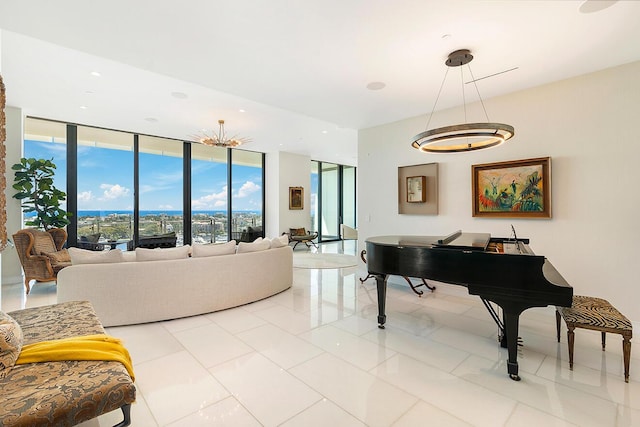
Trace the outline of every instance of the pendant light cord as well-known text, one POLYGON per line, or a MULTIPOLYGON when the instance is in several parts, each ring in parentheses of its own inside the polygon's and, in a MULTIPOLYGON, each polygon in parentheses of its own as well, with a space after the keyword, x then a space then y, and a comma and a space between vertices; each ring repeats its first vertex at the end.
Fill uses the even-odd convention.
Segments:
POLYGON ((463 68, 461 65, 460 70, 460 75, 462 94, 463 102, 464 122, 464 123, 468 123, 467 118, 466 100, 464 86, 463 68))
POLYGON ((469 71, 475 88, 482 107, 486 118, 487 122, 490 122, 483 100, 481 96, 477 85, 477 81, 476 81, 472 71, 470 65, 468 64, 469 71))
POLYGON ((428 119, 425 130, 429 129, 429 125, 434 112, 438 101, 440 96, 445 82, 449 71, 449 67, 447 67, 444 78, 443 79, 438 93, 431 112, 428 119))

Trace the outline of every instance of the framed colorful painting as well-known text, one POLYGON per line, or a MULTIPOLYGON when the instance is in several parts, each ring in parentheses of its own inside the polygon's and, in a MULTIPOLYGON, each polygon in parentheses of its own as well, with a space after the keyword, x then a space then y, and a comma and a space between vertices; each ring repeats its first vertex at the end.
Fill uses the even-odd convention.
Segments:
POLYGON ((472 165, 472 189, 473 217, 530 218, 551 218, 551 184, 550 179, 551 157, 539 158, 476 165, 472 165))
POLYGON ((303 187, 289 187, 289 210, 302 210, 303 208, 304 195, 304 191, 303 187))

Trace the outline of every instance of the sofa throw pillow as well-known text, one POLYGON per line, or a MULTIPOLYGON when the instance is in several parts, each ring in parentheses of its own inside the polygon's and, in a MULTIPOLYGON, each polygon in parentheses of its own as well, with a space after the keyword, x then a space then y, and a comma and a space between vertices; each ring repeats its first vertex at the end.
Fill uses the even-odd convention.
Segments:
POLYGON ((289 244, 289 240, 287 235, 286 234, 281 236, 272 238, 271 241, 271 248, 277 248, 286 246, 289 244))
POLYGON ((290 235, 293 236, 304 236, 308 234, 306 231, 307 230, 303 227, 301 228, 290 228, 290 235))
POLYGON ((238 244, 237 253, 245 253, 261 251, 270 249, 270 241, 267 239, 263 239, 263 240, 256 242, 249 243, 241 242, 238 244))
POLYGON ((55 252, 46 252, 42 254, 48 258, 49 258, 51 265, 54 266, 65 263, 71 262, 71 258, 67 249, 63 249, 55 252))
POLYGON ((230 241, 225 243, 199 244, 194 244, 192 248, 192 255, 195 259, 195 257, 204 257, 224 255, 235 254, 236 250, 236 243, 235 239, 230 241))
POLYGON ((4 312, 0 312, 0 377, 2 377, 2 371, 9 368, 13 367, 19 356, 24 340, 22 329, 18 323, 10 316, 4 312))
POLYGON ((180 247, 170 248, 154 248, 156 249, 138 248, 135 249, 137 261, 155 261, 164 260, 183 259, 189 257, 190 247, 188 244, 180 247))
POLYGON ((81 264, 88 264, 111 263, 123 262, 124 260, 121 249, 115 249, 107 251, 94 251, 72 247, 71 246, 68 250, 72 265, 81 264))

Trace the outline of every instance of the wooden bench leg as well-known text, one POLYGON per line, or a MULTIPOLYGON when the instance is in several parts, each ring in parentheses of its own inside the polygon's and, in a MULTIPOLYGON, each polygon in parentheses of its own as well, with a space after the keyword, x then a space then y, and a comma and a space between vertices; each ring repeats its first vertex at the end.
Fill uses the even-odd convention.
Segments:
POLYGON ((574 346, 574 340, 575 336, 574 331, 575 327, 573 325, 567 324, 568 329, 567 333, 568 343, 568 348, 569 358, 570 370, 573 370, 573 366, 574 346))
POLYGON ((624 368, 625 382, 629 383, 629 369, 631 349, 630 333, 624 333, 623 336, 623 348, 624 368))
POLYGON ((602 351, 605 351, 606 343, 606 332, 601 332, 602 342, 602 351))
POLYGON ((560 313, 556 310, 556 322, 557 338, 557 342, 560 342, 560 337, 561 321, 561 317, 560 313))

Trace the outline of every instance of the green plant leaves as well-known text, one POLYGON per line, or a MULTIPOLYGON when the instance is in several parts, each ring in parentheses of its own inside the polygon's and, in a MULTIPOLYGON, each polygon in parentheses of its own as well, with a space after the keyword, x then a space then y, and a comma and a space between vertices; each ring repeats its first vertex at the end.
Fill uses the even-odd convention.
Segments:
POLYGON ((13 188, 18 191, 12 197, 22 201, 22 207, 25 213, 36 212, 36 217, 25 222, 26 225, 47 229, 66 226, 70 221, 66 218, 72 214, 60 208, 60 202, 66 200, 66 193, 54 187, 54 178, 56 166, 51 159, 21 158, 19 163, 13 164, 11 169, 15 171, 13 188))

